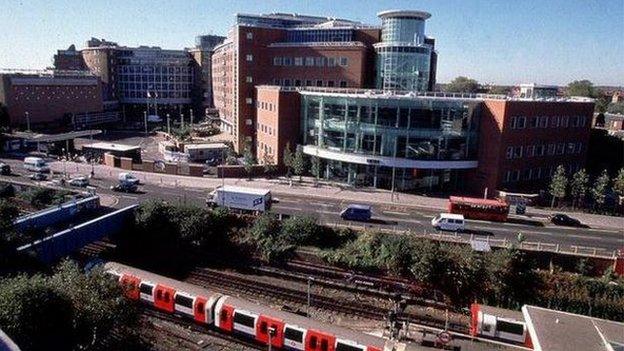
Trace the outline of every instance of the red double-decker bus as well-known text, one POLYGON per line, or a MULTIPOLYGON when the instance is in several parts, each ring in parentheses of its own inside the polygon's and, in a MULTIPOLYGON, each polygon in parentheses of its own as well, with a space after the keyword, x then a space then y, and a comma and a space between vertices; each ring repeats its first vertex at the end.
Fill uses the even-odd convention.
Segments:
POLYGON ((460 214, 469 219, 476 219, 492 221, 506 221, 509 213, 509 204, 501 200, 495 199, 487 199, 452 196, 449 199, 449 212, 455 214, 460 214))

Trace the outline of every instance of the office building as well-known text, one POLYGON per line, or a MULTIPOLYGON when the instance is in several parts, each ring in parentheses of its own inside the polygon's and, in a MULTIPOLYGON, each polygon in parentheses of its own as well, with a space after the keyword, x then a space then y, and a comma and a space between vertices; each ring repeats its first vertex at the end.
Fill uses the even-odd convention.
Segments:
POLYGON ((0 103, 7 108, 10 126, 41 130, 53 128, 61 128, 72 124, 75 115, 92 114, 98 114, 103 111, 103 106, 100 79, 87 71, 57 71, 51 70, 43 71, 27 70, 23 71, 13 70, 2 70, 0 74, 0 103))
POLYGON ((196 46, 187 50, 191 56, 195 82, 191 97, 195 111, 203 111, 206 115, 206 109, 214 109, 212 85, 212 55, 215 47, 224 41, 226 37, 210 35, 196 36, 196 46))
POLYGON ((322 166, 321 178, 359 186, 368 186, 399 190, 448 191, 465 191, 482 195, 487 188, 491 197, 497 190, 529 192, 543 189, 558 165, 563 165, 568 173, 572 173, 584 166, 594 105, 592 99, 574 98, 560 98, 547 101, 540 99, 513 98, 501 95, 408 92, 362 89, 258 86, 259 160, 267 153, 273 163, 281 164, 285 143, 302 145, 304 153, 311 157, 318 157, 322 166))
MULTIPOLYGON (((223 130, 239 152, 249 143, 255 151, 259 146, 257 142, 258 124, 256 118, 256 86, 269 84, 287 87, 328 87, 371 88, 375 87, 377 57, 375 45, 381 41, 382 31, 381 27, 344 19, 293 14, 274 13, 260 15, 236 14, 236 23, 231 29, 225 42, 216 48, 213 58, 213 82, 215 106, 218 110, 223 130)), ((424 38, 424 26, 419 44, 433 51, 433 39, 424 38)), ((428 89, 430 63, 428 61, 426 75, 424 90, 428 89)))

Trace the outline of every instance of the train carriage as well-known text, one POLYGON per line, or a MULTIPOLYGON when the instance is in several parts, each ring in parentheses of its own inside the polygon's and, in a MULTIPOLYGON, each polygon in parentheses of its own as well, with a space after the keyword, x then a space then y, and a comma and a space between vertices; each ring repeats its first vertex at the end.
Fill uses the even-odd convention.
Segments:
POLYGON ((125 293, 129 298, 141 301, 160 310, 181 315, 203 324, 212 325, 225 332, 239 334, 263 344, 271 344, 274 348, 301 351, 382 351, 395 350, 397 345, 382 338, 323 323, 295 314, 278 310, 237 298, 228 296, 192 285, 154 274, 117 263, 110 262, 105 265, 106 271, 116 276, 121 285, 126 289, 125 293))

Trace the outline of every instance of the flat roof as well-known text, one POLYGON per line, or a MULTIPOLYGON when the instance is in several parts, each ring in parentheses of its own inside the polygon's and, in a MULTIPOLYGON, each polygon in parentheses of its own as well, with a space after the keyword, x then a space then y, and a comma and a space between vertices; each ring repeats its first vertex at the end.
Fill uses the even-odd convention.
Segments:
POLYGON ((83 149, 86 148, 90 148, 107 150, 114 151, 129 151, 133 150, 140 149, 140 146, 129 145, 123 144, 108 143, 102 142, 97 142, 95 143, 83 145, 83 149))
POLYGON ((266 195, 270 193, 270 190, 268 189, 253 188, 237 186, 227 185, 218 188, 214 190, 224 190, 229 192, 244 193, 259 195, 266 195))
POLYGON ((185 150, 186 149, 217 149, 226 148, 229 146, 224 143, 206 143, 202 144, 188 144, 184 145, 185 150))
POLYGON ((381 18, 403 17, 407 17, 420 19, 425 20, 431 17, 430 13, 424 11, 412 10, 387 10, 378 13, 377 16, 381 18))
POLYGON ((585 350, 602 351, 621 350, 624 345, 624 323, 595 318, 567 312, 552 310, 535 306, 525 305, 522 309, 535 351, 540 351, 544 350, 553 351, 585 350))
POLYGON ((68 140, 78 138, 100 134, 103 132, 100 130, 85 130, 83 131, 76 131, 63 133, 53 134, 40 134, 28 132, 16 132, 12 134, 6 134, 8 135, 34 142, 51 142, 68 140))

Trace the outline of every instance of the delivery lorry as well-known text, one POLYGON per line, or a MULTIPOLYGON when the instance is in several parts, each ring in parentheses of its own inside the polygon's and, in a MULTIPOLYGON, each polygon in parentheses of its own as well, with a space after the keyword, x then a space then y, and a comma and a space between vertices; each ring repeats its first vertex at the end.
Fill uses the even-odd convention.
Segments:
POLYGON ((260 189, 235 186, 223 186, 217 188, 211 192, 206 201, 207 205, 211 207, 220 207, 247 212, 259 212, 261 213, 270 210, 272 201, 270 189, 260 189))

